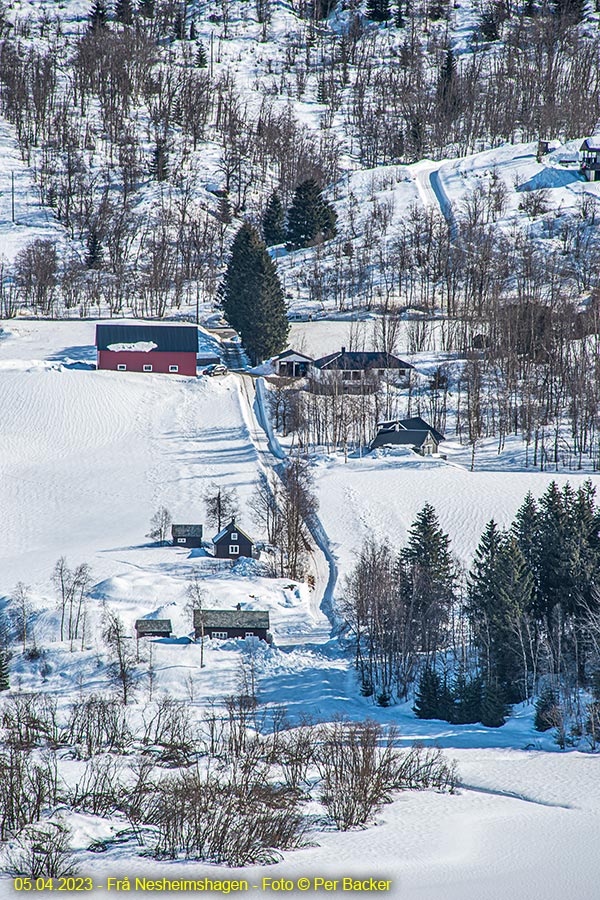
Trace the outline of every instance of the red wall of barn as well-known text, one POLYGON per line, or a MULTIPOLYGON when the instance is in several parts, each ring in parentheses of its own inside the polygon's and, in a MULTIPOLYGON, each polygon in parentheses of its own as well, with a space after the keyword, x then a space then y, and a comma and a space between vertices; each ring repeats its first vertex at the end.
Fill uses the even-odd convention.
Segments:
POLYGON ((116 371, 118 365, 123 364, 127 365, 127 371, 143 372, 143 365, 151 364, 153 373, 164 373, 169 374, 169 366, 176 364, 179 368, 178 375, 196 376, 196 354, 183 352, 161 352, 157 351, 143 352, 132 351, 118 352, 106 350, 98 350, 97 369, 111 370, 116 371))

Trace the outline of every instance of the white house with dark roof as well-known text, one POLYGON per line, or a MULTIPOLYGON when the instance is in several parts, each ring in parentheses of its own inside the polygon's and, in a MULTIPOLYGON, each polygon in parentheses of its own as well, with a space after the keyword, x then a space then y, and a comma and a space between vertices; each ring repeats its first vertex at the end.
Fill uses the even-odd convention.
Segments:
POLYGON ((292 349, 288 349, 283 352, 273 359, 273 366, 276 374, 281 377, 298 378, 306 376, 309 370, 315 361, 310 357, 292 349))
POLYGON ((342 346, 340 351, 328 355, 314 361, 313 373, 319 378, 325 378, 329 375, 337 375, 344 386, 359 385, 370 382, 374 383, 380 378, 405 383, 409 380, 410 374, 414 367, 409 363, 389 353, 374 351, 349 351, 342 346))

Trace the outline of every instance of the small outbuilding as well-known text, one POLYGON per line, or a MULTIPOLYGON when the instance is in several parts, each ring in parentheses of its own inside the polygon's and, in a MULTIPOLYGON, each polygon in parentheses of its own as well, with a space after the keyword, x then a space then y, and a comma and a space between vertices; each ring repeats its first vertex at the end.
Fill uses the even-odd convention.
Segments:
POLYGON ((306 376, 314 361, 312 358, 292 349, 288 349, 274 358, 273 364, 276 374, 281 377, 296 378, 300 378, 306 376))
POLYGON ((423 456, 439 453, 439 444, 445 440, 445 436, 419 416, 404 419, 379 422, 377 434, 370 445, 370 450, 385 446, 407 446, 423 456))
POLYGON ((138 639, 145 637, 158 637, 169 638, 172 633, 172 625, 171 620, 165 619, 137 619, 135 625, 136 634, 138 639))
POLYGON ((247 557, 251 558, 253 554, 254 542, 252 538, 248 535, 236 524, 235 519, 232 519, 230 523, 224 528, 213 538, 214 552, 215 557, 223 559, 237 559, 240 557, 247 557))
POLYGON ((189 548, 198 548, 202 547, 203 525, 173 524, 171 529, 173 545, 189 548))
POLYGON ((195 609, 193 613, 193 621, 196 640, 205 637, 224 640, 229 639, 244 639, 248 637, 256 637, 270 643, 271 639, 269 632, 269 613, 265 611, 236 609, 232 610, 205 610, 195 609))

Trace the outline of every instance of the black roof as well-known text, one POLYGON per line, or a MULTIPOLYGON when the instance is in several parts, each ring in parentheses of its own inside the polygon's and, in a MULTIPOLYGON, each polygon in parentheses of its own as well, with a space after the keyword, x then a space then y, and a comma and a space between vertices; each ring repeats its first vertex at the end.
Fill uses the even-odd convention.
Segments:
POLYGON ((195 609, 193 613, 194 628, 200 628, 203 622, 205 628, 234 628, 239 629, 246 628, 250 629, 255 628, 269 629, 269 613, 265 611, 247 610, 203 610, 195 609))
POLYGON ((171 634, 172 632, 172 625, 171 620, 165 619, 141 619, 136 620, 135 627, 138 634, 141 634, 151 632, 159 632, 171 634))
POLYGON ((184 537, 197 537, 201 538, 203 533, 203 525, 173 524, 171 529, 173 538, 184 537))
MULTIPOLYGON (((445 436, 419 416, 403 419, 377 422, 377 426, 379 430, 378 434, 381 433, 409 431, 422 431, 426 433, 430 433, 438 443, 445 440, 445 436)), ((394 441, 397 443, 404 443, 401 441, 394 441)))
POLYGON ((227 538, 233 532, 240 533, 252 544, 254 543, 253 539, 232 519, 229 524, 224 527, 218 534, 214 536, 212 540, 213 544, 216 544, 227 538))
POLYGON ((381 446, 390 445, 402 445, 420 448, 430 432, 427 430, 414 430, 380 430, 371 443, 370 448, 374 449, 381 446))
POLYGON ((196 355, 198 348, 198 331, 195 325, 134 324, 133 324, 105 324, 96 324, 96 345, 98 350, 109 350, 109 345, 126 343, 152 342, 157 345, 153 352, 192 352, 196 355))
POLYGON ((314 365, 321 369, 326 368, 330 370, 364 370, 373 368, 378 369, 409 369, 414 368, 411 364, 400 359, 394 355, 382 352, 347 351, 343 346, 341 351, 315 360, 314 365))

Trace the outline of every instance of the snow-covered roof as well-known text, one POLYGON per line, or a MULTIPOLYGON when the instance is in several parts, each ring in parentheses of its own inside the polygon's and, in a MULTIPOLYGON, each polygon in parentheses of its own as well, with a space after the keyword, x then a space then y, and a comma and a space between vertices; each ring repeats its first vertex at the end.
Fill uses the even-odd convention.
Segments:
POLYGON ((330 354, 314 361, 314 365, 321 369, 349 370, 386 369, 409 369, 414 368, 411 364, 400 359, 394 355, 382 352, 347 351, 345 347, 341 347, 341 352, 330 354))
POLYGON ((595 151, 600 152, 600 135, 595 135, 585 139, 582 144, 580 149, 595 152, 595 151))
POLYGON ((251 610, 206 610, 194 609, 193 618, 194 627, 215 628, 261 628, 268 629, 270 624, 269 613, 265 611, 251 610))
POLYGON ((198 328, 194 325, 132 324, 122 323, 101 323, 96 325, 96 345, 98 350, 113 350, 118 353, 124 350, 170 352, 191 352, 196 353, 198 349, 198 328))
POLYGON ((171 529, 173 538, 188 537, 197 537, 201 538, 203 533, 203 525, 187 524, 173 524, 171 529))
POLYGON ((142 634, 153 633, 172 634, 172 624, 170 619, 137 619, 135 625, 136 631, 138 635, 142 634))

